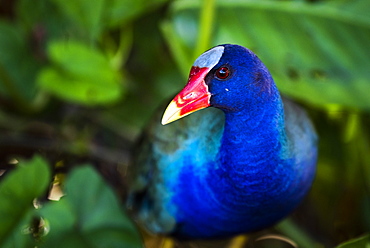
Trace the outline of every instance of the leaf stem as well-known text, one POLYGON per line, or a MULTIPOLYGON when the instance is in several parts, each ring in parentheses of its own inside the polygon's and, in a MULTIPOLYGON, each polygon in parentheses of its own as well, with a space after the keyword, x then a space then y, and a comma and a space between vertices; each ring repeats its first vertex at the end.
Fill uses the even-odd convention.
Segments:
POLYGON ((215 0, 204 0, 203 3, 201 10, 200 21, 200 27, 198 35, 197 46, 195 50, 194 58, 196 58, 202 53, 209 48, 212 33, 213 29, 213 23, 215 11, 215 0))
POLYGON ((133 31, 132 24, 128 24, 120 30, 120 31, 119 43, 117 49, 112 57, 110 61, 112 65, 116 70, 120 70, 127 60, 129 53, 130 49, 132 48, 133 40, 133 31))
POLYGON ((173 25, 170 21, 163 21, 160 26, 163 35, 176 62, 184 78, 186 79, 188 75, 189 67, 191 64, 191 59, 182 41, 176 33, 175 33, 173 25))
POLYGON ((287 219, 276 225, 277 229, 291 238, 297 243, 299 247, 306 248, 320 247, 317 243, 313 241, 310 237, 289 219, 287 219))

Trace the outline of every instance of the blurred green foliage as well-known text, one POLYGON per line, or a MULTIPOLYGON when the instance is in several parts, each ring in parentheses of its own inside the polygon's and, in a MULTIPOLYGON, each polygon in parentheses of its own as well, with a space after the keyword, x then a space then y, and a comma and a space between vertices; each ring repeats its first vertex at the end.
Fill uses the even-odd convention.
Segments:
POLYGON ((32 204, 34 199, 35 199, 44 193, 50 181, 50 172, 48 167, 43 159, 39 157, 35 157, 32 161, 21 163, 21 167, 0 183, 0 197, 2 200, 0 211, 1 220, 0 239, 0 247, 29 247, 32 239, 27 235, 23 235, 27 232, 26 227, 32 218, 32 214, 35 210, 32 204))
POLYGON ((53 64, 53 66, 43 69, 39 75, 38 82, 40 87, 66 100, 88 105, 101 104, 105 104, 118 100, 121 96, 123 87, 120 84, 120 76, 118 71, 113 70, 109 62, 104 56, 94 49, 90 49, 81 43, 69 41, 67 45, 64 41, 61 42, 52 42, 47 50, 49 57, 53 64))
POLYGON ((51 229, 46 235, 40 246, 41 247, 117 247, 125 247, 129 248, 140 247, 141 243, 141 239, 139 233, 123 211, 118 200, 112 191, 105 183, 101 177, 89 166, 83 166, 74 170, 68 177, 65 183, 65 191, 67 195, 57 202, 50 203, 40 209, 40 216, 48 222, 46 227, 51 229))
POLYGON ((45 160, 39 157, 35 157, 27 162, 21 162, 18 169, 4 180, 0 185, 0 196, 3 203, 0 208, 0 214, 2 222, 0 233, 0 243, 1 247, 41 247, 140 247, 141 239, 135 227, 124 213, 115 195, 98 174, 90 166, 82 166, 71 173, 65 183, 65 192, 67 196, 56 202, 49 202, 44 205, 34 200, 47 192, 50 179, 50 170, 45 160), (32 217, 38 225, 30 226, 32 217), (41 217, 38 222, 37 216, 41 217))
POLYGON ((361 237, 354 240, 349 241, 342 244, 337 247, 338 248, 365 248, 369 247, 370 241, 370 236, 368 235, 361 237))
MULTIPOLYGON (((125 215, 119 200, 124 198, 124 181, 121 177, 130 159, 130 149, 141 130, 157 107, 184 85, 190 67, 197 56, 214 45, 225 43, 236 43, 252 49, 269 68, 282 93, 289 95, 307 108, 315 123, 320 137, 320 155, 316 181, 309 197, 290 219, 279 224, 271 231, 281 233, 302 247, 332 247, 346 241, 341 247, 365 247, 370 245, 368 237, 353 239, 370 232, 370 135, 369 131, 370 89, 370 4, 368 0, 292 0, 288 1, 258 0, 178 0, 174 1, 158 0, 97 0, 93 2, 85 0, 64 1, 58 0, 0 0, 0 176, 0 247, 61 247, 66 244, 70 247, 142 247, 141 241, 135 228, 125 215), (67 194, 55 203, 47 199, 52 185, 60 185, 67 194), (96 170, 107 180, 102 180, 96 170), (114 194, 108 185, 116 189, 114 194)), ((261 242, 255 242, 252 235, 248 245, 265 248, 261 242)))

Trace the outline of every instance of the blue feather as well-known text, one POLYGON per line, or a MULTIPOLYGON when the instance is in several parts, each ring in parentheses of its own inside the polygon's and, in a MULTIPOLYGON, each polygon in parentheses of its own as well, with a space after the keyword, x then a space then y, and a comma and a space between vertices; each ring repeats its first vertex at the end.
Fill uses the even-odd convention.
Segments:
POLYGON ((159 124, 159 115, 147 130, 136 157, 136 163, 132 166, 129 201, 129 206, 136 208, 138 219, 153 233, 168 233, 180 238, 219 238, 257 230, 270 226, 286 216, 296 207, 307 193, 313 181, 317 157, 317 138, 313 127, 304 110, 290 101, 281 97, 269 72, 260 60, 250 50, 234 45, 224 45, 225 50, 219 62, 214 68, 226 65, 232 69, 229 80, 217 80, 213 77, 214 71, 209 71, 206 82, 212 95, 210 104, 216 108, 208 108, 192 114, 165 127, 159 124))

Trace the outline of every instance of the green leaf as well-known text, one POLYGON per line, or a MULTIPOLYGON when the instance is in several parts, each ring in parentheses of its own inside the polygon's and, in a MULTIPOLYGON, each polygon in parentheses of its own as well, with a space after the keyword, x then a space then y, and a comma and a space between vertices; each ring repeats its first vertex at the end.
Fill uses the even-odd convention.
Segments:
POLYGON ((0 185, 0 218, 1 222, 0 229, 0 247, 27 247, 22 245, 31 243, 31 238, 25 231, 35 210, 32 203, 35 199, 45 192, 50 181, 50 172, 47 163, 41 157, 35 156, 32 160, 19 163, 19 167, 2 181, 0 185))
POLYGON ((106 22, 109 27, 116 27, 125 23, 130 22, 137 17, 141 15, 145 12, 152 10, 156 8, 169 0, 138 0, 134 1, 130 0, 111 0, 109 6, 107 3, 106 18, 106 22))
POLYGON ((82 30, 83 30, 90 35, 88 36, 92 39, 97 38, 102 30, 103 26, 102 18, 104 13, 104 8, 105 0, 97 0, 93 1, 87 0, 75 0, 67 2, 63 0, 52 0, 59 8, 65 15, 67 17, 76 25, 82 30))
POLYGON ((66 196, 57 202, 50 203, 41 209, 41 213, 45 219, 49 222, 50 228, 50 233, 46 235, 40 247, 78 247, 82 248, 86 247, 128 247, 142 247, 139 234, 135 227, 125 214, 112 190, 106 184, 100 176, 89 166, 84 166, 72 171, 67 180, 65 186, 66 196))
POLYGON ((76 24, 71 22, 53 2, 49 0, 40 0, 36 1, 32 0, 18 0, 15 5, 15 10, 17 17, 17 19, 21 25, 23 30, 26 30, 31 35, 33 44, 32 50, 42 59, 44 50, 45 41, 49 39, 64 38, 68 32, 68 37, 78 32, 78 35, 86 35, 84 30, 77 30, 76 24))
MULTIPOLYGON (((370 101, 368 97, 370 72, 368 68, 370 36, 370 6, 367 0, 347 1, 325 1, 317 3, 312 3, 301 1, 265 1, 255 0, 243 1, 237 0, 223 1, 216 2, 217 10, 215 27, 212 44, 234 43, 246 46, 254 51, 268 67, 282 92, 289 95, 320 105, 327 104, 340 104, 346 106, 370 110, 370 101)), ((176 30, 176 35, 186 42, 188 48, 196 47, 188 38, 198 36, 198 15, 202 1, 189 1, 176 1, 172 8, 173 17, 172 21, 176 30)))
POLYGON ((121 84, 120 74, 110 64, 107 58, 102 55, 99 50, 86 47, 84 44, 76 42, 57 42, 51 43, 48 49, 48 54, 54 65, 46 68, 39 74, 38 82, 41 87, 46 90, 65 100, 79 103, 87 105, 106 104, 117 101, 122 95, 123 88, 121 84))
POLYGON ((362 237, 348 241, 343 243, 336 247, 339 248, 370 248, 370 236, 369 234, 362 237))
POLYGON ((0 21, 0 93, 5 96, 12 99, 16 103, 25 106, 34 96, 36 92, 35 79, 37 73, 39 69, 40 65, 36 60, 33 54, 29 51, 26 37, 20 29, 6 22, 0 21))
POLYGON ((299 247, 304 248, 311 248, 320 247, 320 245, 316 244, 300 227, 294 223, 291 219, 287 218, 279 223, 275 226, 279 231, 283 233, 288 237, 298 244, 299 247))

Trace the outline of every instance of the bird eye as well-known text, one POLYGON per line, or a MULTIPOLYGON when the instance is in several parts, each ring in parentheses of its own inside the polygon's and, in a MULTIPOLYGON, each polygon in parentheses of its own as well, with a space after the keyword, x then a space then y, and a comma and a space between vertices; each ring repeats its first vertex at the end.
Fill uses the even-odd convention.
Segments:
POLYGON ((230 73, 230 72, 229 68, 225 67, 221 67, 217 69, 215 73, 215 75, 218 79, 222 79, 223 80, 229 77, 230 73))

